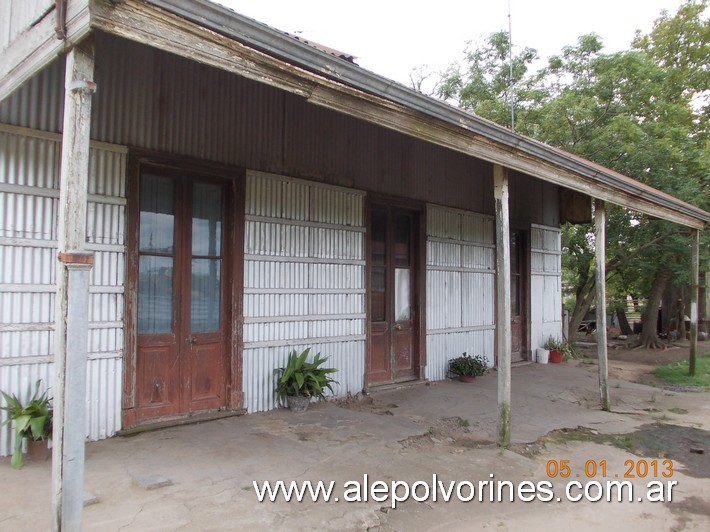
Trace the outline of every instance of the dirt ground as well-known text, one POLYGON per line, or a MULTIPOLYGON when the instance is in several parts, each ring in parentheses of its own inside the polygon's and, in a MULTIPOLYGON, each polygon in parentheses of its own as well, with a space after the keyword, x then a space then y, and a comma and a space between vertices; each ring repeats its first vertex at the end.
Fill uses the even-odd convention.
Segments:
MULTIPOLYGON (((653 349, 628 347, 634 341, 619 341, 611 340, 608 344, 609 376, 628 381, 663 388, 669 385, 656 377, 653 371, 658 367, 679 361, 688 360, 689 356, 689 343, 681 341, 671 343, 664 349, 653 349)), ((597 359, 596 346, 578 347, 577 351, 581 356, 584 363, 595 365, 597 359)), ((698 353, 710 352, 710 342, 699 342, 698 347, 698 353)))
MULTIPOLYGON (((544 532, 573 528, 577 531, 707 531, 710 517, 710 392, 666 389, 660 382, 646 384, 654 367, 687 357, 688 346, 662 351, 610 349, 611 412, 600 410, 595 349, 582 349, 582 358, 559 364, 523 364, 512 368, 512 444, 509 452, 495 446, 498 414, 497 396, 498 380, 495 370, 470 384, 451 380, 384 391, 367 396, 311 405, 307 413, 295 414, 284 409, 87 443, 85 489, 93 503, 84 508, 85 531, 201 530, 369 530, 380 532, 460 531, 477 530, 544 532), (253 483, 267 481, 336 481, 335 495, 342 498, 346 481, 359 480, 430 482, 434 475, 441 480, 478 482, 493 478, 514 483, 552 481, 559 496, 567 480, 550 476, 549 464, 568 460, 578 481, 626 478, 627 464, 653 463, 653 459, 673 461, 673 481, 677 484, 672 502, 626 501, 517 501, 408 500, 395 506, 370 499, 354 502, 292 501, 258 502, 253 483), (586 463, 608 464, 608 473, 588 477, 586 463), (146 486, 145 479, 159 479, 155 486, 146 486)), ((0 478, 7 487, 0 497, 0 530, 33 531, 50 529, 51 462, 32 463, 17 472, 5 457, 0 460, 0 478)), ((640 475, 631 479, 636 495, 644 494, 650 477, 640 475)))

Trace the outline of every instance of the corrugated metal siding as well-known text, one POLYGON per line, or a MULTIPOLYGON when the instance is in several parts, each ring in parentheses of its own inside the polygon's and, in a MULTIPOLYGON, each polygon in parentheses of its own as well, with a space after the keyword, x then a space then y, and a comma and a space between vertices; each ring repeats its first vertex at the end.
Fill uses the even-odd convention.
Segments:
POLYGON ((364 195, 360 192, 256 172, 248 172, 246 190, 243 383, 246 407, 251 413, 275 408, 273 369, 283 366, 290 350, 311 347, 313 353, 319 352, 329 357, 328 365, 339 369, 336 378, 340 383, 333 388, 336 395, 361 392, 363 386, 365 351, 365 316, 364 195))
POLYGON ((544 345, 547 339, 551 336, 558 338, 562 337, 561 250, 561 232, 559 228, 532 224, 531 230, 531 346, 533 350, 544 345))
POLYGON ((0 104, 0 122, 50 132, 61 132, 63 120, 63 105, 65 73, 63 58, 58 58, 0 104))
MULTIPOLYGON (((92 103, 92 139, 153 150, 364 190, 457 207, 493 215, 492 164, 313 105, 294 95, 139 44, 98 33, 96 37, 96 80, 98 89, 92 103)), ((63 60, 57 60, 0 105, 0 122, 55 132, 61 131, 63 100, 63 60)))
POLYGON ((448 368, 448 360, 465 352, 484 354, 492 365, 494 360, 494 315, 495 303, 494 220, 489 216, 432 205, 427 206, 427 357, 426 377, 431 380, 445 379, 448 368))
POLYGON ((22 33, 32 26, 45 15, 48 11, 54 7, 55 0, 3 0, 0 4, 0 50, 2 50, 10 44, 22 33))
MULTIPOLYGON (((54 345, 54 315, 57 265, 56 252, 56 226, 61 145, 59 135, 0 125, 0 225, 0 372, 3 392, 26 394, 27 383, 42 378, 48 387, 54 385, 51 376, 54 345)), ((123 286, 125 278, 125 179, 126 149, 93 142, 90 152, 90 176, 87 227, 87 248, 95 253, 95 265, 91 272, 88 349, 89 353, 87 399, 88 406, 87 435, 92 440, 109 436, 120 428, 121 381, 123 346, 123 286)), ((11 433, 6 426, 0 434, 0 445, 4 454, 10 447, 11 433)))

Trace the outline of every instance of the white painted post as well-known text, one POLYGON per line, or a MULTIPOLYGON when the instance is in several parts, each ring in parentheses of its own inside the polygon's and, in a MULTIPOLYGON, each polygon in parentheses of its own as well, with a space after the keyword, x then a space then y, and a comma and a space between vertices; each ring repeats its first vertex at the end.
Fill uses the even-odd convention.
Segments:
POLYGON ((596 268, 595 272, 596 290, 596 317, 597 349, 599 372, 599 383, 601 406, 603 410, 610 411, 608 380, 607 337, 606 322, 607 317, 606 310, 606 287, 605 282, 606 272, 605 263, 606 229, 605 225, 606 221, 605 205, 602 200, 595 199, 595 250, 596 268))
POLYGON ((58 226, 58 257, 55 344, 55 369, 52 486, 52 528, 56 531, 77 531, 82 529, 84 460, 86 424, 86 370, 88 337, 89 273, 93 263, 93 255, 86 252, 86 221, 89 154, 91 96, 95 89, 93 81, 94 60, 92 46, 87 50, 76 48, 67 53, 58 226))
POLYGON ((699 288, 699 229, 692 230, 691 247, 691 286, 690 331, 689 375, 694 377, 696 370, 697 345, 698 337, 698 312, 699 288))
POLYGON ((494 187, 496 234, 496 330, 498 381, 498 447, 509 448, 511 437, 511 319, 510 295, 511 291, 510 278, 510 246, 508 173, 507 169, 498 165, 494 165, 494 187))

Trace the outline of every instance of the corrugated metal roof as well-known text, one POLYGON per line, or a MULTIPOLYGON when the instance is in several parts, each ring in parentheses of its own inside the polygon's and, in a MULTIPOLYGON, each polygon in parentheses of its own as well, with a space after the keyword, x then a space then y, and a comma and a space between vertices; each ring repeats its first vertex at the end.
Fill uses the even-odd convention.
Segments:
POLYGON ((147 2, 248 46, 327 78, 420 112, 474 135, 488 139, 504 149, 540 160, 587 179, 597 186, 613 189, 633 197, 644 199, 666 209, 672 209, 698 221, 701 226, 710 222, 710 213, 626 176, 582 158, 516 133, 493 122, 471 114, 408 88, 394 81, 361 68, 355 64, 295 39, 285 33, 206 0, 144 0, 147 2))

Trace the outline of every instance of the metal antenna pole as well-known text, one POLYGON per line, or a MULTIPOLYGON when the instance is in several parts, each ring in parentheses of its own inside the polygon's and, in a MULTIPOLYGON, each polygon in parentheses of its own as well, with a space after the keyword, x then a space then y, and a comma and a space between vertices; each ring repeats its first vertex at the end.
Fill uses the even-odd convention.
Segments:
POLYGON ((509 56, 510 66, 509 64, 510 72, 509 93, 511 117, 511 127, 512 131, 515 131, 515 111, 514 106, 515 100, 513 74, 513 57, 512 34, 511 0, 508 1, 509 34, 509 56))

